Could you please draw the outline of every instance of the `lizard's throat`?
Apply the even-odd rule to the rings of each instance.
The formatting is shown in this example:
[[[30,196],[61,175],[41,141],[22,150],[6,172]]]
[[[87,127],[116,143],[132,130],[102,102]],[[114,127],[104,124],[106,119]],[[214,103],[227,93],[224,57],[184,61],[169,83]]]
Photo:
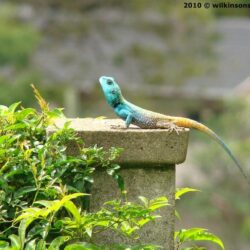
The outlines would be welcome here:
[[[114,99],[109,103],[112,108],[116,108],[118,105],[122,104],[123,100],[124,99],[120,96]]]
[[[117,99],[119,100],[113,100],[111,104],[110,102],[110,106],[113,108],[117,108],[116,107],[121,104],[121,100]]]
[[[116,102],[118,103],[114,103],[112,107],[115,109],[116,108],[122,103],[120,102]]]

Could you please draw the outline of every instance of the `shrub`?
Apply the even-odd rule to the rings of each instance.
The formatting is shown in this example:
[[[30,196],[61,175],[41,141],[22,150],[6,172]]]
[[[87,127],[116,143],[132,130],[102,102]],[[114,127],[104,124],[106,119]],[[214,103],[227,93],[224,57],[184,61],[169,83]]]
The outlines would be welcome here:
[[[74,130],[70,128],[70,123],[66,122],[63,128],[50,135],[45,134],[47,127],[53,124],[53,118],[63,117],[61,108],[50,110],[48,105],[33,85],[34,92],[41,108],[41,113],[34,109],[21,107],[19,102],[8,107],[0,106],[0,218],[1,245],[13,249],[33,249],[34,245],[40,249],[56,249],[60,246],[72,241],[89,242],[92,236],[103,230],[114,230],[123,235],[131,237],[144,225],[157,217],[151,213],[159,208],[167,205],[167,199],[163,197],[150,201],[146,204],[136,204],[119,199],[105,203],[101,209],[95,213],[87,212],[88,204],[88,191],[93,181],[93,174],[96,169],[101,167],[105,169],[107,174],[112,175],[117,182],[120,189],[124,192],[124,183],[118,172],[119,166],[112,162],[122,150],[113,148],[107,151],[97,147],[85,148],[83,143],[77,136]],[[75,156],[66,155],[66,144],[70,141],[75,143],[79,149],[79,154]]]

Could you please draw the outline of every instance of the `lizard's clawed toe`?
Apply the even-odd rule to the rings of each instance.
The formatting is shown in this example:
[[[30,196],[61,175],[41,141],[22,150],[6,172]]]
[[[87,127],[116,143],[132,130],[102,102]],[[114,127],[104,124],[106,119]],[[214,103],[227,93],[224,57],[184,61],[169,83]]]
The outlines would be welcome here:
[[[167,129],[169,130],[169,134],[170,133],[174,132],[179,135],[179,132],[183,129],[172,122],[158,122],[157,125],[157,127]]]

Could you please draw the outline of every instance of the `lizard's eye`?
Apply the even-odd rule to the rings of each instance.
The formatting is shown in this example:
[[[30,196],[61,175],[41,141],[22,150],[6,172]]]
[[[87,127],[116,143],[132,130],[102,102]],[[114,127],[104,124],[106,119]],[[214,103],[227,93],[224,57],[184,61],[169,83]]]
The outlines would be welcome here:
[[[107,80],[107,84],[110,85],[113,83],[112,80]]]

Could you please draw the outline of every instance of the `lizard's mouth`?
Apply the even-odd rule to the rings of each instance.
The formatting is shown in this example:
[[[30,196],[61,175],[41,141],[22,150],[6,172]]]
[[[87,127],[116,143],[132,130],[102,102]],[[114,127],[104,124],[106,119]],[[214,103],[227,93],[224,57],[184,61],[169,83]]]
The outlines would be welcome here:
[[[109,80],[109,77],[103,76],[102,75],[99,79],[99,84],[100,82],[101,86],[104,86],[106,84],[107,80],[108,78]]]

